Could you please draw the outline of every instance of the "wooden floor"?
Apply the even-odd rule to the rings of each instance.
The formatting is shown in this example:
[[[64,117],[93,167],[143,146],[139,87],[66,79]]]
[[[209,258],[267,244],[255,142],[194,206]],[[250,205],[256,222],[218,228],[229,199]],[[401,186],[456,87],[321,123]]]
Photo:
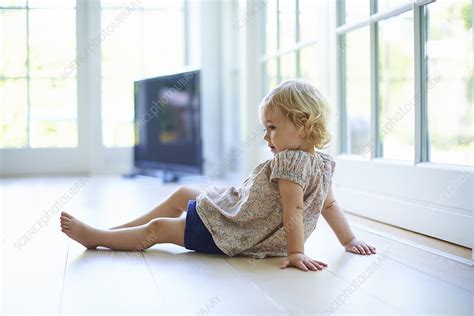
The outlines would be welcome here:
[[[78,177],[56,177],[52,178],[19,178],[1,179],[2,233],[1,237],[2,257],[2,314],[19,313],[48,313],[52,314],[73,313],[103,314],[108,313],[134,314],[145,313],[167,314],[174,313],[200,315],[253,314],[347,314],[474,315],[474,268],[460,263],[358,228],[354,228],[355,235],[377,246],[378,254],[374,256],[361,256],[345,252],[322,217],[315,231],[304,247],[308,255],[328,264],[328,268],[320,272],[303,272],[292,268],[284,270],[279,269],[282,258],[255,260],[243,257],[226,258],[225,256],[200,254],[169,244],[156,245],[145,252],[122,252],[106,250],[87,250],[64,235],[59,229],[59,213],[54,213],[54,206],[61,204],[75,216],[97,227],[108,228],[122,223],[148,210],[175,189],[175,185],[163,185],[155,180],[142,178],[130,180],[113,177],[89,177],[82,187],[77,187]],[[44,212],[51,209],[53,213],[48,219]],[[44,228],[38,225],[42,217]],[[71,193],[74,186],[77,192]]]

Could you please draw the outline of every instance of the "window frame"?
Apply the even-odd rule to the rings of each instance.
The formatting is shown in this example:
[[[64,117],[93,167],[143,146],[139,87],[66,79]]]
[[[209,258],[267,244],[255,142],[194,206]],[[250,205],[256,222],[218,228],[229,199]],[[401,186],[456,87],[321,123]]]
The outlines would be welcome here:
[[[380,140],[379,88],[377,84],[379,76],[377,66],[379,61],[378,34],[378,22],[390,19],[406,12],[413,11],[414,15],[414,40],[415,90],[421,93],[415,93],[415,145],[414,164],[423,163],[429,163],[429,151],[427,121],[427,94],[426,73],[427,66],[426,61],[423,57],[425,53],[424,40],[426,36],[423,24],[427,22],[423,13],[427,5],[437,0],[407,0],[405,4],[391,9],[385,12],[377,12],[377,0],[370,0],[370,16],[366,19],[344,25],[344,0],[337,0],[337,25],[336,30],[338,47],[343,47],[337,57],[338,73],[339,77],[337,86],[338,90],[338,105],[341,117],[339,128],[341,139],[338,150],[339,154],[355,156],[347,153],[347,106],[345,102],[345,45],[343,36],[349,32],[366,26],[370,27],[371,80],[371,107],[372,111],[371,130],[371,141],[375,141],[374,148],[371,152],[371,159],[383,158]],[[439,165],[447,165],[457,170],[470,169],[474,166],[461,166],[438,163],[432,163]]]
[[[276,51],[271,52],[269,53],[265,51],[265,43],[262,42],[260,49],[261,52],[260,57],[261,70],[265,81],[262,86],[263,90],[261,94],[265,94],[266,83],[265,69],[266,63],[275,58],[277,62],[277,82],[281,81],[281,71],[280,58],[285,55],[295,53],[295,74],[298,78],[301,74],[300,64],[301,54],[301,50],[309,46],[318,44],[320,40],[316,38],[302,42],[300,39],[300,17],[299,0],[295,0],[295,42],[294,44],[283,49],[280,46],[280,24],[279,17],[280,7],[279,5],[281,0],[275,0],[277,4],[276,9],[276,34],[277,38],[276,45]],[[260,25],[260,33],[265,34],[266,14],[263,12],[261,16],[263,21]]]
[[[190,59],[188,46],[189,40],[189,28],[191,27],[188,22],[189,10],[189,0],[183,0],[183,7],[178,10],[182,11],[183,17],[183,24],[182,24],[184,33],[183,35],[182,42],[184,49],[182,61],[183,64],[182,69],[189,67],[189,61]],[[116,5],[114,6],[100,7],[101,21],[101,29],[104,29],[105,26],[102,22],[102,14],[106,11],[112,11],[123,10],[127,7]],[[137,10],[137,12],[132,14],[141,14],[143,18],[146,12],[165,12],[169,9],[159,8],[148,8],[140,7],[134,10]],[[126,145],[117,145],[107,146],[103,134],[102,136],[102,144],[105,148],[110,149],[121,149],[119,148],[128,149],[133,148],[133,143],[132,146]],[[123,74],[118,76],[109,75],[105,76],[101,73],[101,84],[105,80],[112,78],[117,78],[121,79],[125,76]],[[140,51],[142,60],[141,61],[143,64],[144,59],[142,47],[141,46]],[[142,23],[140,27],[141,31],[144,31],[143,19]],[[101,105],[102,103],[104,90],[102,88],[101,99]],[[131,122],[127,121],[120,121],[123,123],[132,123],[133,126],[133,119]],[[112,120],[113,123],[117,123],[118,121]],[[102,131],[104,131],[104,125],[102,125]],[[133,2],[135,1],[130,1],[127,6]],[[102,57],[101,59],[101,66],[102,64]],[[102,124],[105,122],[102,120]]]
[[[101,58],[100,45],[98,45],[93,53],[89,54],[82,62],[77,62],[76,66],[77,106],[77,146],[68,148],[33,148],[29,147],[17,148],[0,148],[0,177],[24,174],[85,173],[117,173],[128,172],[133,163],[133,147],[106,147],[103,143],[102,136],[101,101]],[[76,0],[76,60],[96,38],[100,38],[101,26],[101,7],[100,0]],[[192,27],[185,23],[190,15],[189,6],[189,0],[184,0],[185,42],[185,48],[184,57],[186,62],[190,60],[190,46]]]
[[[0,148],[0,150],[19,149],[73,149],[78,146],[58,147],[31,147],[31,136],[30,132],[31,128],[31,81],[40,79],[44,80],[67,79],[60,76],[52,77],[54,76],[43,76],[36,78],[31,76],[30,57],[30,12],[38,10],[40,11],[49,10],[59,11],[64,10],[73,11],[76,13],[74,18],[77,18],[77,10],[76,6],[72,7],[63,7],[55,8],[50,6],[42,7],[30,7],[27,0],[24,6],[15,6],[13,5],[5,7],[0,6],[0,10],[25,10],[26,36],[25,40],[26,42],[26,57],[25,64],[26,72],[24,76],[0,76],[0,81],[11,80],[26,80],[27,97],[26,95],[27,103],[27,114],[26,118],[27,122],[26,131],[27,138],[26,139],[26,146],[18,148],[19,147],[10,147]],[[77,88],[77,72],[74,79]],[[76,53],[77,51],[77,42],[76,44]],[[76,98],[76,107],[77,105],[77,96]],[[78,144],[78,139],[76,139],[76,143]],[[77,26],[77,20],[76,22],[76,28]],[[77,125],[77,118],[76,123]]]
[[[336,193],[344,206],[351,212],[390,224],[432,236],[471,248],[474,246],[474,237],[471,231],[474,224],[474,216],[472,192],[474,185],[474,167],[429,162],[427,119],[427,99],[426,62],[424,58],[425,38],[423,23],[426,23],[424,11],[434,0],[412,0],[383,12],[377,12],[377,0],[370,0],[370,14],[366,19],[344,24],[344,0],[337,0],[336,7],[335,45],[340,48],[336,63],[337,67],[336,89],[340,119],[338,123],[338,132],[340,140],[336,159],[340,172],[336,170],[335,181]],[[378,23],[412,10],[414,15],[414,57],[415,93],[414,105],[415,115],[414,156],[412,161],[402,161],[383,158],[381,153],[378,72]],[[369,158],[347,153],[347,120],[345,94],[345,56],[344,35],[351,31],[362,27],[370,27],[371,83],[371,139],[372,150]],[[344,174],[350,171],[357,180]],[[391,181],[385,180],[388,175]]]
[[[30,121],[31,109],[30,92],[29,57],[29,51],[28,51],[26,64],[27,72],[25,79],[27,79],[28,97],[28,133],[27,144],[25,147],[17,148],[8,147],[4,148],[0,148],[0,176],[8,175],[29,173],[36,174],[56,172],[74,173],[86,170],[87,166],[85,156],[83,135],[81,135],[80,121],[83,121],[79,104],[79,69],[77,69],[75,80],[77,89],[76,92],[77,120],[77,147],[50,147],[32,148],[30,145]],[[76,57],[81,48],[79,45],[81,33],[78,31],[80,16],[84,14],[83,10],[80,5],[81,0],[77,0],[74,10],[76,14],[76,33],[77,37],[76,44]],[[21,9],[27,11],[26,23],[27,45],[27,51],[29,48],[29,10],[44,10],[49,8],[29,8],[27,5],[23,7],[10,6],[2,9]],[[71,8],[58,8],[58,10],[71,10]]]
[[[266,51],[266,34],[265,30],[267,14],[267,10],[260,10],[259,15],[259,21],[258,30],[262,39],[258,46],[259,54],[258,59],[260,75],[262,79],[262,83],[259,87],[260,91],[260,100],[256,101],[255,111],[257,111],[257,107],[260,101],[268,91],[268,79],[266,73],[266,66],[270,61],[275,60],[276,64],[276,79],[278,84],[282,81],[281,66],[281,57],[294,53],[295,63],[295,78],[299,78],[302,74],[301,65],[301,53],[304,48],[314,46],[317,50],[320,45],[328,44],[329,38],[323,30],[320,38],[316,37],[301,41],[300,18],[300,0],[293,0],[295,3],[295,42],[290,46],[281,48],[280,37],[280,1],[286,0],[274,0],[276,3],[276,10],[274,13],[276,16],[276,49],[270,52]],[[268,159],[272,156],[263,140],[263,135],[262,140],[259,146],[259,157]],[[318,88],[324,91],[329,90],[328,78],[322,71],[319,78],[322,86]],[[322,65],[326,58],[325,53],[321,51],[317,60],[318,64]],[[326,27],[328,23],[325,20],[320,24]],[[328,9],[327,4],[325,4],[325,8]]]

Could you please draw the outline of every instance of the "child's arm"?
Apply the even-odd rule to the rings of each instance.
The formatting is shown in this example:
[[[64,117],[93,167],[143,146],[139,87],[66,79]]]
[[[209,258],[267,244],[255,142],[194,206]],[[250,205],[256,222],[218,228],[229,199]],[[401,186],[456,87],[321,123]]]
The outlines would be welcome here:
[[[366,255],[375,254],[376,248],[370,245],[369,245],[364,242],[357,239],[353,233],[346,219],[342,210],[335,200],[333,193],[331,188],[325,201],[322,212],[323,216],[330,226],[339,240],[339,241],[345,248],[348,251],[360,254],[368,254]]]
[[[314,271],[321,270],[327,265],[322,262],[314,260],[304,254],[304,230],[302,213],[304,205],[303,200],[303,190],[300,185],[290,181],[282,179],[278,179],[278,185],[283,208],[283,221],[287,244],[287,251],[288,257],[280,268],[285,268],[289,266],[293,266],[305,271],[309,269]]]

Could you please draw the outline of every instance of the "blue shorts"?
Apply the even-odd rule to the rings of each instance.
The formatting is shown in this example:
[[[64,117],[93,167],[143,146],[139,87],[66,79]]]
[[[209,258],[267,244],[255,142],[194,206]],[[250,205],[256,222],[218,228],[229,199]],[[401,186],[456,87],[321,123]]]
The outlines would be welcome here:
[[[199,216],[196,210],[196,200],[189,200],[188,203],[184,240],[184,245],[186,249],[193,250],[197,252],[213,254],[224,254],[216,245],[211,235]]]

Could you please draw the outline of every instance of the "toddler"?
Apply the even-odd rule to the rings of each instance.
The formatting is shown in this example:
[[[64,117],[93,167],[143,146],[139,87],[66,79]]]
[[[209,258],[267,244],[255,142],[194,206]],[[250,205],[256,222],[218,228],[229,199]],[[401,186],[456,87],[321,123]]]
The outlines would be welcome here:
[[[264,127],[264,139],[273,154],[273,158],[259,164],[239,188],[210,186],[204,189],[198,189],[188,186],[181,186],[168,197],[148,213],[128,223],[106,230],[94,228],[80,221],[66,212],[62,212],[60,218],[61,230],[71,238],[90,249],[100,246],[118,250],[141,251],[159,243],[171,243],[199,252],[234,256],[238,255],[260,258],[271,256],[285,257],[280,268],[295,267],[304,271],[320,271],[328,265],[305,255],[304,244],[315,228],[321,213],[346,251],[364,255],[375,254],[376,248],[356,238],[350,228],[339,205],[335,201],[331,186],[335,163],[329,155],[315,149],[324,149],[330,141],[328,126],[328,104],[317,89],[303,80],[291,80],[281,84],[266,95],[260,104],[259,113],[261,122]],[[185,211],[186,217],[180,216]]]

